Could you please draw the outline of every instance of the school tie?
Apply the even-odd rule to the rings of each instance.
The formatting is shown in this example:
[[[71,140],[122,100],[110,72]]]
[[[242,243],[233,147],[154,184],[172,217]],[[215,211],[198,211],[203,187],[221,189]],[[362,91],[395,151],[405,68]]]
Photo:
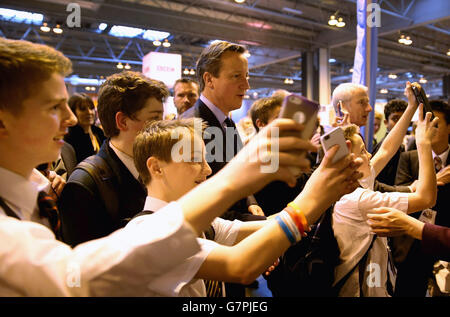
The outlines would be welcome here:
[[[439,156],[435,156],[434,159],[435,166],[436,172],[439,172],[442,168],[442,161],[440,157]]]
[[[223,285],[221,281],[209,280],[204,280],[204,284],[205,283],[207,297],[223,297],[222,290],[222,285]]]
[[[58,208],[54,199],[44,191],[40,191],[38,195],[38,203],[39,213],[41,218],[47,218],[50,224],[51,228],[55,235],[58,240],[61,240],[61,226]]]

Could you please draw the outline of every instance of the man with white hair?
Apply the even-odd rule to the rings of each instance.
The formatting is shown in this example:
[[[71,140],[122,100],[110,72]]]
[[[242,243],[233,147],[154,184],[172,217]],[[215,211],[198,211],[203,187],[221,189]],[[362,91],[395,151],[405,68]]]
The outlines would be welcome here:
[[[354,124],[360,127],[365,125],[367,123],[367,119],[372,109],[371,105],[369,104],[368,89],[367,87],[359,84],[349,83],[342,83],[335,88],[332,95],[332,102],[334,109],[339,109],[342,114],[348,113],[350,123]],[[339,113],[337,110],[337,114]]]

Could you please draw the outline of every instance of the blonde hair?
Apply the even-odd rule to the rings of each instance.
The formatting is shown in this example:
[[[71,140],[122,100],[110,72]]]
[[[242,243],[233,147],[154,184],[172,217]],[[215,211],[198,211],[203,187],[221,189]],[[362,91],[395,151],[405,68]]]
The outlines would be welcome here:
[[[171,154],[173,146],[184,137],[185,133],[178,133],[175,138],[172,132],[177,129],[186,129],[192,136],[201,134],[205,127],[205,125],[200,118],[190,118],[188,119],[154,121],[147,123],[136,137],[133,146],[133,151],[134,161],[136,168],[139,173],[142,180],[145,185],[149,184],[151,180],[151,176],[147,168],[147,160],[152,156],[165,162],[172,162]],[[202,127],[202,131],[195,131],[194,127],[197,127],[198,125]]]
[[[346,140],[350,140],[352,144],[352,147],[354,144],[354,136],[357,135],[361,136],[362,139],[362,136],[360,135],[360,131],[358,126],[354,124],[351,124],[347,125],[342,127],[342,128],[344,132],[344,136]]]
[[[374,118],[377,119],[379,119],[381,122],[383,119],[383,114],[380,112],[376,111],[375,114]]]
[[[39,83],[47,80],[55,73],[59,74],[65,77],[72,72],[72,62],[60,52],[49,46],[21,40],[13,40],[0,38],[0,108],[8,111],[14,114],[18,114],[22,109],[22,103],[26,99],[35,91],[40,88]]]

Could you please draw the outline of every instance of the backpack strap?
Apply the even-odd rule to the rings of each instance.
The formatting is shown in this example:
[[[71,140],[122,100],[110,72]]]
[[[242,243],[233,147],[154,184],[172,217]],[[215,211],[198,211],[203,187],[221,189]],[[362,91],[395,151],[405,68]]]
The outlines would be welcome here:
[[[0,208],[1,206],[7,216],[17,218],[15,219],[21,220],[19,216],[8,206],[2,197],[0,197]]]
[[[363,267],[367,260],[368,255],[373,246],[375,240],[376,240],[377,236],[375,233],[372,238],[370,245],[363,256],[353,268],[333,287],[335,290],[337,295],[341,289],[356,269],[357,268],[359,268],[359,278],[360,294],[362,294],[362,290],[363,276],[364,271]]]
[[[94,155],[87,158],[78,164],[74,169],[79,169],[83,170],[92,177],[96,185],[104,205],[107,211],[112,217],[114,219],[119,221],[118,216],[119,211],[118,204],[117,194],[114,189],[113,184],[113,179],[114,175],[110,167],[105,160],[101,157],[97,155]]]

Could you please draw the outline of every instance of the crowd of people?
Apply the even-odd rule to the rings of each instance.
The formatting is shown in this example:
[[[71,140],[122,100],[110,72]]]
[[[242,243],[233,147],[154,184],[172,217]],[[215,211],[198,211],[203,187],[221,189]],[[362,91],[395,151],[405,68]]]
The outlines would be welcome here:
[[[68,95],[63,78],[72,72],[71,60],[49,46],[17,40],[0,39],[0,135],[0,240],[9,242],[0,244],[0,296],[128,296],[245,297],[247,288],[258,287],[257,278],[277,279],[277,270],[283,270],[283,254],[312,234],[311,228],[331,209],[332,229],[339,251],[332,287],[338,296],[353,297],[425,296],[435,261],[448,259],[450,254],[450,216],[446,213],[450,176],[449,157],[450,109],[446,101],[430,100],[435,119],[417,103],[409,81],[405,86],[406,100],[390,100],[383,109],[387,133],[370,154],[358,128],[366,125],[371,111],[367,87],[349,83],[339,85],[333,92],[331,104],[343,114],[335,122],[344,132],[348,154],[337,162],[333,161],[339,145],[324,153],[319,141],[325,130],[318,119],[313,137],[309,141],[300,137],[303,125],[292,120],[278,118],[287,91],[275,91],[272,96],[254,101],[247,117],[236,125],[229,112],[241,108],[246,91],[250,88],[245,46],[217,40],[203,50],[197,62],[198,81],[182,78],[173,85],[173,100],[178,114],[164,118],[164,103],[171,93],[164,83],[133,71],[125,71],[109,76],[100,87],[97,104],[86,94]],[[415,150],[406,151],[403,141],[414,114],[418,110],[415,134]],[[370,284],[370,266],[378,265],[380,276]],[[383,118],[380,113],[376,118],[379,126]]]

